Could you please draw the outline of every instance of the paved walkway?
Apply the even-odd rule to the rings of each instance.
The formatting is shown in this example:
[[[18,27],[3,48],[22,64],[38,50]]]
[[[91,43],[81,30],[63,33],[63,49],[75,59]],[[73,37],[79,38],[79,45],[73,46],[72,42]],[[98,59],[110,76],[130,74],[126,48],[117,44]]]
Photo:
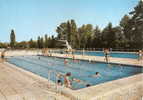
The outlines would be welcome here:
[[[15,69],[11,66],[6,63],[0,63],[0,100],[69,100],[68,98],[64,97],[64,96],[49,90],[45,87],[47,87],[47,83],[44,83],[43,85],[42,81],[39,80]]]
[[[110,57],[109,62],[110,63],[121,64],[128,65],[139,66],[143,66],[143,59],[142,61],[138,61],[137,59],[124,58],[120,58]],[[83,60],[94,61],[101,62],[105,62],[105,58],[101,56],[87,56],[83,55],[85,56],[81,55],[74,55],[74,58],[77,59]],[[53,55],[52,53],[52,56],[64,58],[73,58],[73,55],[62,54],[58,54],[54,53]]]

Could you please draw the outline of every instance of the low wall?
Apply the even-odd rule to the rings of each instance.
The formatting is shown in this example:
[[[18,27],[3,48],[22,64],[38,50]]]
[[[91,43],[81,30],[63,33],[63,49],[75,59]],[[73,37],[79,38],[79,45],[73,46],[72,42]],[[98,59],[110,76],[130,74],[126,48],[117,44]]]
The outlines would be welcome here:
[[[42,50],[9,50],[5,52],[5,56],[20,56],[33,55],[41,55],[42,54]]]

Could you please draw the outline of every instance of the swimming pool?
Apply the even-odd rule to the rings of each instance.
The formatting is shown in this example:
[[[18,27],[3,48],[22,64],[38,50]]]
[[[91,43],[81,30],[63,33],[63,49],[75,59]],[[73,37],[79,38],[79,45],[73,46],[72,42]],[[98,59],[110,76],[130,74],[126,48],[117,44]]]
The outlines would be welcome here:
[[[128,58],[137,59],[138,57],[138,55],[134,53],[123,53],[115,52],[111,52],[110,55],[112,57],[126,58]],[[100,51],[96,52],[98,51],[86,51],[85,50],[84,55],[95,56],[104,56],[104,53]],[[79,51],[75,52],[75,54],[81,55],[84,53],[82,51]]]
[[[90,63],[86,61],[74,62],[72,60],[68,59],[68,64],[65,65],[64,63],[64,59],[57,58],[51,57],[37,56],[20,56],[18,57],[11,57],[7,59],[9,63],[11,63],[17,65],[17,66],[29,71],[30,71],[43,77],[48,78],[49,73],[47,72],[51,71],[50,78],[52,81],[56,82],[57,78],[56,77],[56,73],[60,73],[64,74],[68,72],[71,72],[73,77],[78,79],[82,80],[81,82],[77,83],[78,82],[73,82],[72,86],[74,90],[80,89],[81,88],[85,88],[87,84],[94,85],[95,85],[109,81],[110,81],[137,74],[142,72],[142,68],[136,67],[123,66],[110,64],[100,63],[94,63],[96,62]],[[90,77],[96,73],[97,72],[99,72],[101,76],[99,77]],[[40,57],[40,59],[38,58]]]

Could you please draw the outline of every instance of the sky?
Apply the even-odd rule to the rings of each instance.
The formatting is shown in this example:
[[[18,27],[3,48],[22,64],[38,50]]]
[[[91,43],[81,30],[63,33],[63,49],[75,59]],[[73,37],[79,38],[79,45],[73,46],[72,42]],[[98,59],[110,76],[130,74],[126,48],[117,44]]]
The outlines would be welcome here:
[[[79,27],[83,24],[91,24],[95,27],[97,24],[100,28],[104,28],[109,22],[112,22],[114,26],[118,25],[122,17],[126,14],[133,10],[133,9],[137,4],[139,0],[0,0],[0,42],[9,42],[9,36],[12,28],[13,30],[14,28],[16,35],[16,40],[19,41],[30,40],[31,38],[35,39],[39,36],[44,36],[44,34],[48,34],[49,36],[58,34],[56,32],[56,28],[59,24],[68,20],[73,19],[76,21],[78,27]]]

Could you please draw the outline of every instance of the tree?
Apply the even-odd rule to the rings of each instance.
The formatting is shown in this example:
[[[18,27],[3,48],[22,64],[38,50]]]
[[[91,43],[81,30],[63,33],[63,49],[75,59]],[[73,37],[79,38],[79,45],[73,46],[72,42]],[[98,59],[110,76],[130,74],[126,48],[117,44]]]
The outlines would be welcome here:
[[[38,36],[37,43],[38,48],[41,48],[41,40],[40,36]]]
[[[45,48],[48,48],[48,37],[46,33],[45,38],[45,42],[44,45],[45,43]]]
[[[125,29],[127,26],[130,19],[131,18],[127,15],[124,15],[120,22],[120,25],[122,29]]]
[[[117,26],[113,28],[113,31],[115,35],[114,39],[115,37],[114,44],[114,48],[124,48],[125,43],[126,41],[125,42],[125,37],[120,26]],[[113,48],[113,47],[112,46],[112,48]]]
[[[29,42],[29,47],[32,48],[37,48],[37,46],[36,41],[33,41],[32,37]]]
[[[68,20],[68,21],[61,24],[57,27],[56,31],[58,34],[58,39],[67,40],[68,41],[71,46],[72,44],[72,47],[76,47],[76,38],[75,38],[77,34],[77,28],[76,24],[74,20]]]
[[[65,22],[63,23],[62,23],[57,27],[56,31],[58,34],[57,38],[62,40],[66,40],[67,38],[67,23]]]
[[[77,31],[78,30],[77,27],[76,22],[73,20],[71,20],[70,23],[71,27],[70,25],[71,29],[70,38],[70,45],[71,43],[72,47],[76,48],[74,47],[78,47],[76,45],[76,41]]]
[[[79,43],[81,48],[85,48],[89,47],[89,46],[91,42],[90,39],[91,41],[91,36],[93,32],[93,26],[90,24],[86,24],[88,25],[82,25],[78,30],[78,43]]]
[[[131,45],[132,35],[130,31],[131,29],[131,24],[130,17],[127,15],[126,15],[121,19],[120,24],[122,37],[123,41],[122,39],[122,47],[127,48],[131,47],[131,46],[130,43]],[[121,41],[120,40],[120,42],[121,42]],[[124,42],[124,43],[123,44],[123,42]]]
[[[56,41],[54,36],[52,34],[51,41],[51,48],[56,48]]]
[[[5,43],[0,42],[0,48],[7,48],[9,46],[7,45],[9,44]]]
[[[114,48],[115,46],[116,35],[113,29],[112,24],[113,23],[109,23],[107,27],[104,28],[102,33],[103,35],[103,46],[109,48]]]
[[[16,42],[16,38],[14,30],[12,28],[10,36],[10,44],[11,48],[15,48]]]
[[[97,27],[93,30],[92,39],[93,37],[92,46],[94,48],[102,48],[102,33],[98,26],[95,26]]]
[[[44,42],[43,37],[41,37],[40,42],[40,48],[44,48]]]
[[[77,37],[78,48],[84,48],[85,47],[84,40],[84,29],[85,25],[82,25],[82,26],[78,28],[78,32]]]
[[[18,49],[24,49],[29,47],[29,46],[27,41],[20,41],[22,42],[18,42],[15,47]]]
[[[143,47],[143,1],[140,1],[136,7],[135,6],[134,11],[133,11],[129,14],[133,16],[132,17],[130,20],[131,24],[130,25],[130,30],[131,28],[130,33],[132,34],[133,46],[135,48],[137,48],[142,49]]]

